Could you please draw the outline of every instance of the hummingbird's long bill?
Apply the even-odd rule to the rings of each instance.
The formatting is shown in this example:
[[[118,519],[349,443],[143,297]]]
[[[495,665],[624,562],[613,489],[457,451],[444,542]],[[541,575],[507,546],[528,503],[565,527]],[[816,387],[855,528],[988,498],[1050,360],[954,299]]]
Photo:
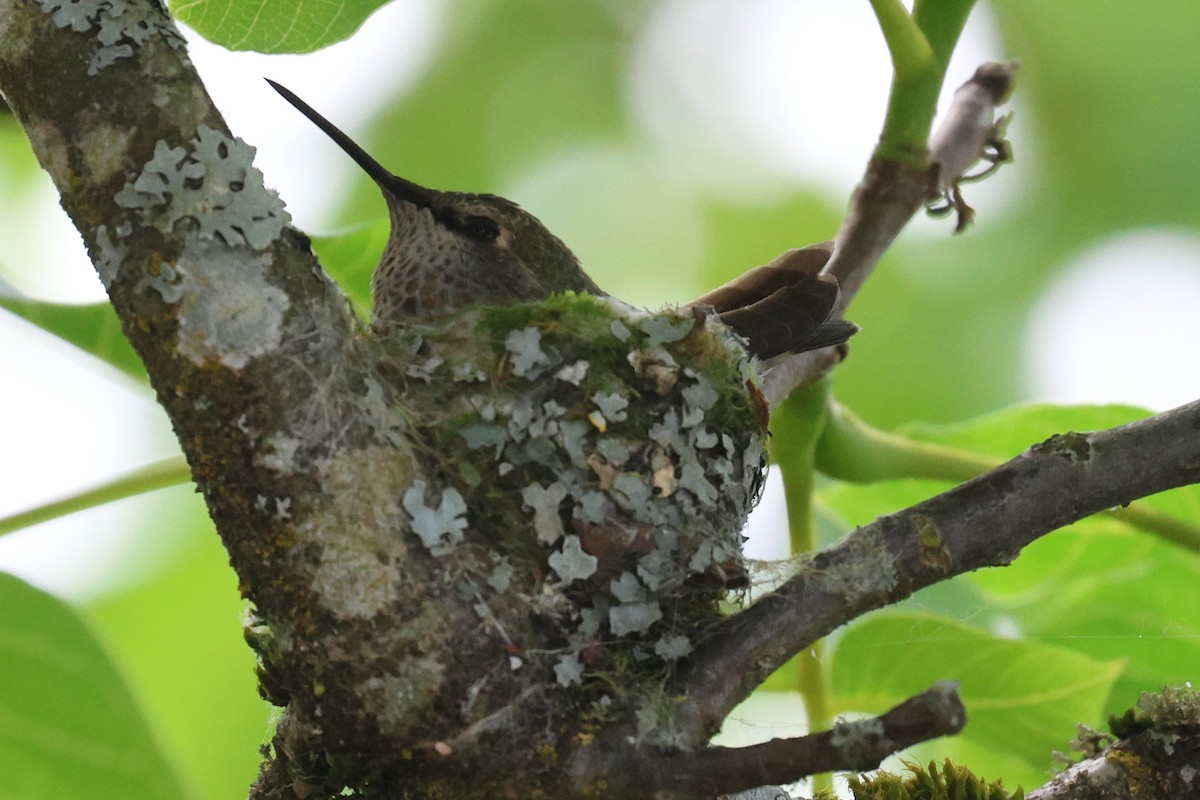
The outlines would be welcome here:
[[[287,88],[268,78],[264,78],[269,85],[325,133],[359,165],[381,188],[391,193],[400,199],[422,208],[429,208],[432,204],[432,193],[424,187],[395,175],[385,168],[347,135]]]

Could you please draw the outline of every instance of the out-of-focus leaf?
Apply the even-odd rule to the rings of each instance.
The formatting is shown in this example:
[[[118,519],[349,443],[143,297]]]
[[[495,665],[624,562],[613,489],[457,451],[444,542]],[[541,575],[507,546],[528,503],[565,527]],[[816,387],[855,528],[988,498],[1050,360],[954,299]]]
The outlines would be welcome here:
[[[116,313],[109,303],[74,305],[47,302],[17,297],[0,297],[0,307],[61,338],[117,368],[140,382],[147,381],[144,367],[123,334]]]
[[[243,637],[245,603],[239,595],[237,580],[199,496],[182,487],[171,490],[170,533],[157,529],[164,521],[156,517],[138,535],[147,538],[143,550],[169,548],[172,560],[168,566],[121,591],[100,597],[82,611],[110,648],[113,658],[128,675],[169,756],[192,789],[192,800],[224,800],[245,795],[260,763],[259,747],[270,739],[269,705],[257,695],[253,655]]]
[[[1152,415],[1150,411],[1126,405],[1060,405],[1036,404],[1006,409],[963,422],[945,425],[913,423],[898,427],[897,432],[913,438],[950,445],[989,455],[1011,457],[1033,444],[1043,441],[1053,435],[1070,431],[1085,432],[1115,427]]]
[[[312,237],[312,246],[322,265],[350,298],[357,310],[365,316],[370,308],[370,279],[372,274],[390,234],[390,223],[385,217],[377,220],[361,224],[333,235]]]
[[[628,31],[621,23],[641,13],[637,8],[615,13],[610,3],[588,0],[566,4],[552,0],[505,0],[501,2],[457,4],[437,57],[423,81],[379,120],[372,139],[361,143],[390,169],[406,178],[447,191],[506,192],[501,183],[552,154],[611,141],[625,128],[624,71],[629,44]],[[379,213],[378,190],[364,177],[343,220],[357,221]],[[531,207],[531,211],[546,220],[550,209]],[[528,198],[513,195],[512,200],[528,205]],[[593,192],[604,187],[581,187]]]
[[[1000,625],[1011,632],[1100,659],[1127,659],[1128,667],[1120,677],[1108,710],[1112,712],[1129,705],[1144,688],[1194,679],[1194,666],[1200,658],[1200,622],[1193,611],[1200,606],[1200,557],[1108,517],[1092,517],[1033,541],[1010,567],[980,570],[956,580],[975,586],[976,601],[954,606],[922,591],[911,603],[978,624]],[[1002,411],[967,423],[945,426],[909,425],[900,429],[906,436],[1006,458],[1058,432],[1094,430],[1116,426],[1144,417],[1149,412],[1125,406],[1061,407],[1039,405]],[[908,480],[865,485],[836,484],[825,487],[819,495],[821,505],[851,527],[921,501],[949,487],[947,482]],[[1193,486],[1174,490],[1142,501],[1187,523],[1200,526],[1200,489]]]
[[[111,798],[123,800],[167,800],[185,796],[126,685],[102,648],[68,605],[10,575],[0,574],[0,765],[0,796],[17,800],[49,798]]]
[[[835,643],[830,663],[834,699],[840,711],[882,712],[939,680],[957,680],[970,720],[960,736],[987,748],[1016,757],[1040,771],[1049,767],[1050,754],[1073,737],[1077,721],[1099,724],[1104,704],[1123,666],[1120,661],[1099,661],[1071,650],[1039,642],[1001,638],[947,618],[911,612],[883,612],[853,623]]]
[[[1056,209],[1043,214],[1043,225],[1095,231],[1172,223],[1194,227],[1200,212],[1200,194],[1195,191],[1194,177],[1200,170],[1200,156],[1193,144],[1200,125],[1200,50],[1194,46],[1194,32],[1200,29],[1200,4],[1186,0],[1161,0],[1143,13],[1131,14],[1119,0],[1066,0],[1052,4],[1035,0],[1010,0],[992,5],[1008,42],[1008,50],[1022,59],[1018,91],[1038,120],[1040,181]]]
[[[180,20],[211,41],[232,50],[251,50],[266,53],[300,53],[314,51],[346,39],[358,29],[370,14],[383,5],[388,0],[177,0],[171,3],[171,12]]]
[[[1034,640],[1052,642],[1098,659],[1125,658],[1128,663],[1106,708],[1111,714],[1131,705],[1148,686],[1177,685],[1195,678],[1195,665],[1200,662],[1200,619],[1194,611],[1200,607],[1200,558],[1113,521],[1092,519],[1042,538],[1027,549],[1010,570],[984,570],[971,578],[1013,629]]]

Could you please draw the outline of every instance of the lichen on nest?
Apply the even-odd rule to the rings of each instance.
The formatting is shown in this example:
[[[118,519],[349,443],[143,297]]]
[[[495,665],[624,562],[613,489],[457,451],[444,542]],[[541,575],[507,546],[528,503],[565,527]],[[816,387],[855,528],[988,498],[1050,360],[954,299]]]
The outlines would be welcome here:
[[[666,666],[686,655],[720,615],[718,601],[744,582],[741,530],[763,484],[765,419],[756,406],[757,379],[739,342],[713,317],[689,308],[646,313],[605,298],[566,293],[543,302],[474,309],[431,324],[398,328],[384,337],[384,370],[403,398],[401,412],[416,438],[425,477],[415,481],[402,499],[415,537],[450,570],[467,568],[482,618],[500,628],[515,595],[527,602],[525,612],[553,622],[536,628],[540,641],[509,642],[512,652],[545,654],[554,660],[554,676],[567,687],[619,662]],[[491,550],[485,575],[480,569],[479,546]],[[473,548],[470,560],[455,557],[459,547]]]

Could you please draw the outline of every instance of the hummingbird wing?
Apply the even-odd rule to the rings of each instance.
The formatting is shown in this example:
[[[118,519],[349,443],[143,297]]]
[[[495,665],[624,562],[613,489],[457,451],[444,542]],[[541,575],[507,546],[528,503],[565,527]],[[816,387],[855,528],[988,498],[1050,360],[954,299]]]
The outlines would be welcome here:
[[[801,249],[788,251],[766,265],[751,270],[692,302],[691,306],[707,305],[713,308],[724,323],[748,340],[750,353],[765,360],[782,354],[816,349],[844,342],[859,329],[849,321],[829,319],[840,293],[836,278],[819,273],[832,254],[832,242],[824,242]]]
[[[750,270],[693,301],[688,305],[709,305],[720,314],[750,305],[805,278],[815,278],[832,255],[833,242],[822,242],[799,249],[789,250],[776,258],[768,264]]]

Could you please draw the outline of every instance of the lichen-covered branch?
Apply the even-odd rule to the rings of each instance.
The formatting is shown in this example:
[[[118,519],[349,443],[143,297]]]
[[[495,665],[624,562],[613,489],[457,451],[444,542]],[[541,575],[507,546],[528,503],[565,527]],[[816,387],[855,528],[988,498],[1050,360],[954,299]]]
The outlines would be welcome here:
[[[1101,735],[1085,730],[1073,745],[1083,751],[1084,758],[1059,773],[1050,782],[1026,795],[1029,800],[1088,800],[1101,797],[1107,800],[1170,800],[1200,796],[1200,696],[1191,688],[1167,688],[1160,692],[1143,694],[1136,708],[1110,720],[1114,735]]]
[[[805,560],[787,583],[726,623],[725,628],[691,658],[679,683],[689,696],[676,711],[676,723],[685,739],[705,741],[730,711],[773,671],[814,641],[865,612],[905,598],[921,588],[971,570],[1010,563],[1026,545],[1042,535],[1094,513],[1178,486],[1200,482],[1200,401],[1125,426],[1094,433],[1070,433],[1052,437],[992,471],[918,505],[854,530],[840,543]]]
[[[878,717],[836,722],[831,730],[789,739],[776,739],[757,745],[738,748],[711,747],[692,755],[661,759],[643,759],[641,771],[628,767],[621,774],[629,780],[628,787],[616,786],[622,796],[649,796],[651,786],[658,791],[657,797],[704,797],[736,793],[764,785],[793,783],[804,777],[822,772],[843,771],[860,772],[877,768],[886,757],[918,743],[959,732],[966,725],[967,715],[954,684],[941,683],[907,700]]]
[[[230,134],[203,91],[168,17],[152,2],[59,3],[0,0],[0,84],[87,245],[122,322],[172,423],[253,611],[246,638],[259,657],[261,692],[285,711],[253,797],[416,796],[572,796],[595,793],[606,775],[567,767],[613,741],[674,750],[665,688],[678,663],[721,621],[721,599],[744,580],[739,531],[762,485],[764,405],[742,345],[707,311],[688,309],[651,315],[593,295],[558,294],[544,302],[462,310],[376,335],[358,322],[252,164],[253,149]]]

